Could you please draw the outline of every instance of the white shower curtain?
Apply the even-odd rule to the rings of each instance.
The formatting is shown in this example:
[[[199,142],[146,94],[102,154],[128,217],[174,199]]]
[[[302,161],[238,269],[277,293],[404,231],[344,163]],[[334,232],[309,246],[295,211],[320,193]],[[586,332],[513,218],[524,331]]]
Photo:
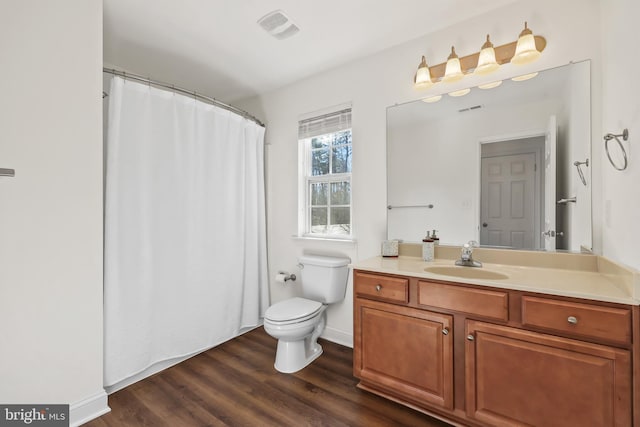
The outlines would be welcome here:
[[[110,87],[105,196],[105,386],[112,385],[139,373],[155,363],[207,349],[238,335],[243,329],[259,325],[268,305],[263,159],[264,128],[234,113],[182,95],[115,77]]]

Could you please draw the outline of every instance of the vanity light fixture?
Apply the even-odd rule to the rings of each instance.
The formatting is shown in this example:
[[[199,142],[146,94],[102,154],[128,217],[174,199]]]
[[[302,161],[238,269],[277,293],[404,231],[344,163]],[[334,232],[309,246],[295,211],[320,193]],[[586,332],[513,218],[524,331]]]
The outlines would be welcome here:
[[[534,73],[530,73],[515,77],[514,76],[511,80],[518,82],[525,81],[533,78],[537,76],[538,74],[538,72],[532,72]]]
[[[423,56],[414,78],[414,84],[417,89],[426,89],[439,82],[455,82],[460,80],[467,74],[484,75],[496,70],[505,63],[524,64],[531,62],[537,59],[546,46],[546,40],[543,36],[534,35],[525,21],[525,27],[518,40],[500,46],[494,47],[488,35],[485,43],[480,51],[460,58],[453,47],[446,63],[438,64],[434,66],[428,66]]]
[[[445,73],[442,79],[443,82],[450,83],[455,82],[460,80],[465,76],[461,69],[461,64],[458,56],[455,51],[455,49],[452,45],[451,51],[446,64]]]
[[[442,97],[442,95],[436,95],[431,97],[422,99],[423,102],[428,103],[434,103],[439,101]]]
[[[422,59],[415,76],[414,81],[415,87],[423,89],[429,88],[434,84],[431,79],[430,74],[429,68],[426,62],[425,56],[422,56]]]
[[[470,88],[466,88],[464,89],[463,89],[455,91],[448,93],[448,95],[454,97],[458,97],[463,96],[468,94],[471,90]]]
[[[477,87],[481,89],[489,89],[497,87],[501,85],[502,84],[502,80],[497,80],[499,81],[496,81],[479,85]]]
[[[495,50],[490,40],[490,36],[487,34],[486,41],[483,45],[479,54],[478,62],[473,74],[480,75],[485,75],[495,71],[501,66],[496,62]]]
[[[525,26],[519,36],[516,47],[515,53],[510,62],[518,65],[530,63],[538,59],[541,54],[536,47],[536,43],[532,32],[528,27],[525,21]]]

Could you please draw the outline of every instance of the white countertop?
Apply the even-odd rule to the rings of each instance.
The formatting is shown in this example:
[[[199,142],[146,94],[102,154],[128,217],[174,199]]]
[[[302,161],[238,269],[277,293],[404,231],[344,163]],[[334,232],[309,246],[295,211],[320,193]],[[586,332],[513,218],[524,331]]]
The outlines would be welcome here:
[[[355,269],[389,274],[411,276],[421,278],[477,285],[562,296],[633,305],[640,305],[639,301],[634,298],[631,290],[623,286],[610,275],[595,271],[584,271],[573,269],[547,268],[488,263],[483,263],[482,269],[494,271],[506,274],[509,278],[497,280],[477,279],[436,274],[424,270],[432,266],[454,266],[454,261],[450,259],[436,259],[428,263],[417,257],[403,256],[392,258],[385,258],[379,256],[354,263],[350,266]],[[474,267],[457,267],[461,268],[476,268]]]

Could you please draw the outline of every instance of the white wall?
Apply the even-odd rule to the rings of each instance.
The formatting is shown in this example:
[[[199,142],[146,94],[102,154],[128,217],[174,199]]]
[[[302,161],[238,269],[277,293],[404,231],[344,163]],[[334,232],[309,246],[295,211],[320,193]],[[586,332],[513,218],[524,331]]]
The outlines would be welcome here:
[[[638,71],[640,60],[637,55],[637,40],[632,35],[636,28],[637,19],[640,15],[640,3],[635,0],[602,0],[603,61],[603,74],[602,133],[593,139],[593,149],[604,153],[604,145],[602,137],[605,133],[621,133],[624,128],[629,128],[630,140],[624,143],[629,161],[628,169],[622,172],[617,171],[610,165],[606,156],[602,157],[602,204],[604,219],[602,226],[603,246],[604,255],[640,270],[640,224],[638,220],[640,216],[640,112]]]
[[[16,168],[16,178],[0,178],[0,403],[67,403],[72,405],[72,422],[106,409],[106,398],[102,386],[102,149],[101,129],[102,2],[98,0],[8,0],[0,4],[0,167]]]
[[[305,251],[323,251],[347,254],[356,260],[379,255],[381,242],[386,236],[386,145],[386,107],[395,104],[488,81],[496,76],[483,79],[469,77],[449,86],[437,85],[428,91],[418,92],[412,88],[412,78],[423,53],[431,65],[446,61],[452,43],[461,56],[478,50],[488,32],[496,46],[515,40],[526,19],[532,31],[546,37],[548,46],[538,61],[523,68],[509,65],[502,68],[499,77],[515,76],[530,70],[545,69],[583,59],[593,59],[594,68],[592,75],[594,100],[599,98],[600,41],[599,0],[571,0],[563,1],[541,0],[536,2],[520,1],[506,7],[364,59],[318,75],[265,95],[247,100],[239,105],[267,122],[267,170],[269,261],[271,275],[281,269],[295,270],[296,256]],[[353,102],[353,226],[357,244],[311,242],[291,239],[297,228],[297,120],[303,114],[349,101]],[[352,335],[352,309],[350,301],[351,287],[347,290],[349,300],[329,311],[328,327],[348,335]],[[271,283],[271,299],[276,302],[295,293],[291,287]],[[593,123],[594,135],[600,135],[600,126],[597,121]],[[597,222],[599,213],[596,208],[594,215]],[[594,245],[600,242],[594,237]],[[592,111],[598,112],[596,104]]]

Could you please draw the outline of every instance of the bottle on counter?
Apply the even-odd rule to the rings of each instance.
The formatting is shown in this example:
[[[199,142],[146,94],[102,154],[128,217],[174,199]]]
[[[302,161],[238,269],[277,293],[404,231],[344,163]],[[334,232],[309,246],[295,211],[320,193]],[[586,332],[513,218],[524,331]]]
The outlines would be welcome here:
[[[439,245],[439,238],[436,234],[437,230],[433,229],[435,230],[432,230],[432,233],[430,237],[434,242],[434,245]]]
[[[428,230],[426,236],[422,241],[422,257],[424,261],[433,261],[434,257],[434,241],[430,236]]]

